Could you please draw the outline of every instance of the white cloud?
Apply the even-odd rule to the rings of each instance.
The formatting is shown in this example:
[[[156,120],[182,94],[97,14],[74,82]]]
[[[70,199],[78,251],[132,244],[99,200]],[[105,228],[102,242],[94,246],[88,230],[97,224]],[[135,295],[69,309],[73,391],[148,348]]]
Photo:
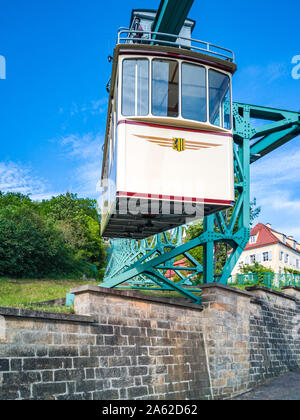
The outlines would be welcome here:
[[[259,161],[251,165],[251,195],[257,197],[257,204],[262,207],[262,212],[259,218],[262,223],[272,222],[274,229],[286,234],[295,236],[300,241],[300,221],[299,217],[300,209],[300,146],[287,145],[282,149],[280,149],[263,158]]]
[[[81,195],[93,197],[97,195],[97,186],[101,177],[102,164],[101,160],[103,140],[102,136],[89,133],[81,136],[72,134],[61,139],[60,143],[63,149],[64,156],[66,156],[74,161],[74,173],[72,177],[73,181],[72,190],[76,191]]]
[[[70,112],[71,116],[74,116],[78,114],[82,114],[86,116],[89,114],[93,116],[99,115],[103,114],[107,112],[108,100],[108,95],[107,97],[105,96],[100,99],[96,100],[93,100],[86,104],[80,105],[79,105],[75,103],[72,104]]]
[[[244,102],[279,108],[294,107],[295,95],[293,91],[286,91],[284,96],[282,93],[279,96],[278,92],[282,92],[282,85],[285,81],[291,78],[290,62],[271,62],[264,65],[260,64],[254,64],[240,68],[237,74],[233,79],[234,87],[234,100],[240,102]]]
[[[32,197],[38,196],[42,196],[45,192],[48,187],[46,181],[33,174],[31,168],[12,162],[0,162],[0,190],[3,192],[18,192],[24,194],[24,195],[31,194]]]
[[[261,161],[259,161],[253,165],[252,169],[252,173],[254,180],[259,181],[268,180],[268,184],[277,184],[284,182],[300,182],[300,148],[292,148],[292,146],[289,150],[285,150],[282,152],[279,151],[266,157],[263,157]]]

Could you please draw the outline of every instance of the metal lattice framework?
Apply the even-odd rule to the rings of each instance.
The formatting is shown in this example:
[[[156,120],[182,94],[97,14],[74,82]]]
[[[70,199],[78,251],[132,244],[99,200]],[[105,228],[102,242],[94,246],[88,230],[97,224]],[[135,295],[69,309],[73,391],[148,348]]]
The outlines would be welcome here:
[[[105,281],[102,287],[113,288],[130,283],[133,279],[140,281],[150,280],[163,290],[175,290],[196,303],[200,303],[201,299],[193,293],[193,291],[184,287],[185,281],[202,272],[204,285],[216,281],[226,285],[231,273],[249,240],[250,234],[250,164],[256,161],[296,137],[300,134],[300,113],[238,103],[233,103],[234,128],[234,161],[236,202],[231,216],[227,221],[224,212],[209,216],[204,219],[204,231],[202,235],[183,244],[181,230],[177,228],[175,232],[160,234],[153,238],[151,242],[145,241],[140,242],[131,240],[113,240]],[[216,243],[226,243],[233,249],[223,269],[221,276],[216,277],[214,271],[214,251]],[[198,246],[203,246],[203,268],[188,252]],[[175,260],[183,255],[191,264],[191,268],[174,266]],[[178,284],[164,276],[168,270],[174,271],[182,279]],[[270,122],[265,125],[258,125],[256,120],[264,120]],[[189,274],[186,278],[181,274],[189,270]]]
[[[120,276],[136,264],[142,264],[150,263],[160,257],[173,250],[178,249],[183,243],[183,239],[186,227],[182,226],[168,232],[164,232],[153,237],[139,241],[124,239],[119,239],[111,240],[108,250],[108,262],[105,275],[106,279],[118,280]],[[153,272],[143,272],[143,270],[124,282],[132,289],[136,288],[140,290],[156,287],[165,291],[181,290],[184,285],[190,284],[191,279],[203,272],[203,267],[194,257],[187,252],[183,252],[182,257],[189,261],[190,265],[177,266],[176,261],[179,254],[167,261],[167,264],[158,265]],[[166,277],[167,272],[172,272],[178,275],[178,280],[175,286],[173,282]],[[194,290],[190,289],[189,292],[194,291],[200,292],[198,288]],[[107,287],[106,281],[102,286]],[[160,280],[165,277],[165,281]],[[188,293],[187,297],[190,297]]]

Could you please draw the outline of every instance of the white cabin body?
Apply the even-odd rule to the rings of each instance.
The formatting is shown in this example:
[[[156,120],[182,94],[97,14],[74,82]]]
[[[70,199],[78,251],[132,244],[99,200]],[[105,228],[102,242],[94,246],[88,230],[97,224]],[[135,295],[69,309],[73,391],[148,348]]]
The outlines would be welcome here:
[[[236,69],[235,64],[229,61],[186,49],[148,45],[133,44],[117,45],[114,54],[107,127],[103,161],[102,180],[103,193],[101,233],[105,237],[142,239],[227,208],[234,204],[233,130],[232,107],[232,75]]]

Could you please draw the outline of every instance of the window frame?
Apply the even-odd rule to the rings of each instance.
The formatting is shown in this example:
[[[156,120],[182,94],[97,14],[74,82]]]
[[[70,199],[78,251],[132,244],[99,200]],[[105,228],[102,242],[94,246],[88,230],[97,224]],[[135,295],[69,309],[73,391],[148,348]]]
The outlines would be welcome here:
[[[229,72],[223,71],[202,63],[198,63],[184,59],[179,59],[166,57],[141,55],[134,56],[130,55],[121,55],[118,64],[119,69],[118,74],[119,81],[118,94],[118,122],[123,118],[133,118],[158,119],[156,118],[191,122],[196,124],[203,125],[205,124],[209,128],[231,133],[233,132],[233,113],[232,90],[232,74]],[[155,60],[170,61],[174,61],[178,63],[179,82],[178,83],[178,117],[158,116],[152,114],[152,93],[153,89],[152,82],[152,62]],[[137,116],[133,115],[127,116],[123,115],[122,110],[123,76],[123,61],[130,60],[148,60],[148,73],[149,77],[148,84],[148,114],[143,116],[139,115]],[[199,67],[205,68],[206,72],[206,96],[207,118],[205,122],[183,118],[182,113],[182,64],[188,64]],[[229,88],[230,102],[230,122],[231,128],[229,129],[216,125],[210,124],[209,109],[209,69],[228,77],[230,86]]]
[[[121,71],[119,72],[120,76],[119,86],[120,86],[118,94],[120,94],[119,102],[120,104],[120,115],[125,118],[143,117],[147,117],[151,115],[150,111],[150,104],[149,100],[151,93],[150,91],[151,87],[151,75],[150,77],[151,71],[151,63],[148,57],[139,56],[137,57],[124,57],[121,62]],[[123,112],[123,91],[124,69],[124,62],[127,61],[138,61],[138,60],[142,61],[146,61],[148,65],[148,113],[143,115],[124,115]]]
[[[180,60],[166,58],[156,57],[152,57],[151,60],[150,65],[151,69],[150,76],[150,91],[151,89],[150,97],[151,95],[150,108],[151,116],[152,116],[156,118],[165,118],[180,119],[182,118],[181,105],[181,86],[180,88],[182,76]],[[153,114],[153,100],[152,102],[153,94],[153,64],[155,61],[172,62],[176,62],[178,66],[178,115],[176,116],[160,116]]]
[[[264,251],[262,256],[263,262],[266,262],[270,261],[269,254],[269,252],[268,251]]]
[[[226,73],[212,67],[210,67],[207,72],[207,83],[208,95],[207,99],[208,105],[208,114],[207,119],[208,117],[208,123],[213,126],[221,128],[225,130],[231,131],[233,127],[233,118],[232,97],[232,78]],[[230,129],[226,129],[224,126],[224,115],[226,114],[223,114],[223,120],[221,125],[216,125],[211,123],[210,112],[210,89],[209,78],[210,72],[212,72],[227,76],[229,80],[229,93],[230,99],[229,97],[230,109]],[[220,114],[220,109],[219,112]]]
[[[180,115],[183,120],[188,121],[194,121],[198,123],[206,124],[209,123],[209,118],[208,114],[209,110],[209,100],[208,73],[209,69],[208,67],[204,65],[191,62],[182,59],[180,67],[181,69],[180,75],[181,73],[180,80]],[[203,68],[205,71],[205,80],[206,86],[205,84],[206,96],[206,119],[205,121],[201,121],[192,119],[188,119],[183,117],[183,105],[182,107],[183,99],[183,67],[184,65],[188,65],[196,67]]]

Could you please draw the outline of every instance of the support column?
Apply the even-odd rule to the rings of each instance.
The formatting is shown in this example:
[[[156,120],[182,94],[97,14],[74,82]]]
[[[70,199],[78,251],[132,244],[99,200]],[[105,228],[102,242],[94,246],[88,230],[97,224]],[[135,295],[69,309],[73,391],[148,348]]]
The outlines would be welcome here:
[[[213,238],[210,238],[210,233],[214,234],[214,214],[204,218],[204,233],[207,233],[208,240],[203,246],[203,284],[214,283],[214,242]]]

